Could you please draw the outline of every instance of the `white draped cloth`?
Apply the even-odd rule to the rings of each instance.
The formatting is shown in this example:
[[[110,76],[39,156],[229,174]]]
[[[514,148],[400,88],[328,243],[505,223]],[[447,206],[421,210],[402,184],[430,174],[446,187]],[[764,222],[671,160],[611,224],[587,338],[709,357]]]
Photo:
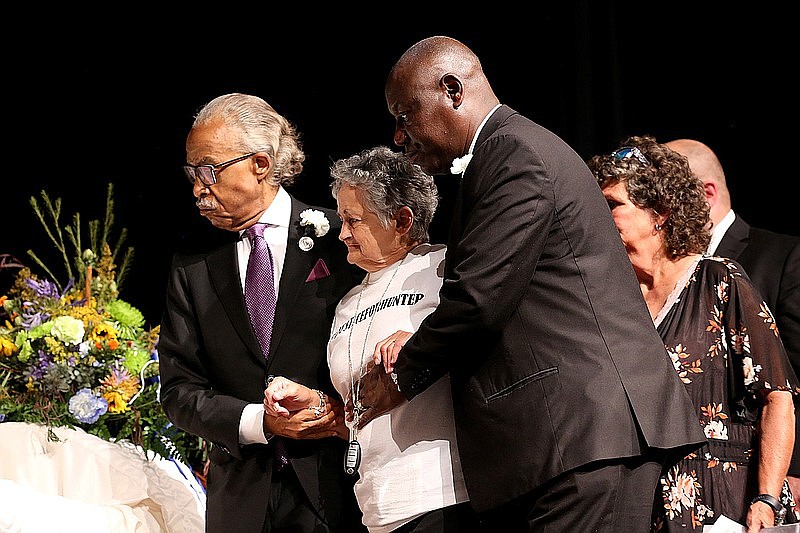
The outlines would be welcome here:
[[[129,444],[108,442],[78,429],[52,428],[60,440],[49,440],[45,426],[16,422],[0,423],[0,531],[9,533],[130,532],[202,533],[204,529],[205,491],[186,465],[158,457],[148,459],[141,450]]]

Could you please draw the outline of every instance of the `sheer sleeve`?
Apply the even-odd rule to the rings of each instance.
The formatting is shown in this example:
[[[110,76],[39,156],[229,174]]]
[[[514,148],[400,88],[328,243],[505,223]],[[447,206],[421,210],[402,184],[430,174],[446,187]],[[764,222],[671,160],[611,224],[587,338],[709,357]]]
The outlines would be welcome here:
[[[758,395],[767,390],[784,390],[800,394],[800,385],[783,346],[774,317],[758,291],[737,262],[725,259],[721,261],[726,268],[720,273],[715,286],[720,315],[719,319],[724,329],[720,342],[727,343],[729,382],[733,399],[738,407],[746,409],[748,413],[739,413],[749,420],[756,419],[759,402]]]

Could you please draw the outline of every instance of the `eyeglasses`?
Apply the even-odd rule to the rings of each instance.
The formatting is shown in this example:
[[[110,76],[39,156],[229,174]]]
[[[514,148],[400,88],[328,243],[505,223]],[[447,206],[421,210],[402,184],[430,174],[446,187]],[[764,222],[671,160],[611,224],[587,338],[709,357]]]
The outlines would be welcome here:
[[[616,161],[620,161],[629,159],[632,157],[636,158],[639,162],[645,165],[650,165],[649,161],[640,150],[636,147],[623,147],[619,149],[614,151],[611,155]]]
[[[259,151],[255,151],[224,162],[212,165],[197,165],[199,166],[187,165],[182,167],[190,183],[194,184],[198,178],[206,186],[210,186],[217,183],[217,171],[220,171],[229,166],[255,155]]]

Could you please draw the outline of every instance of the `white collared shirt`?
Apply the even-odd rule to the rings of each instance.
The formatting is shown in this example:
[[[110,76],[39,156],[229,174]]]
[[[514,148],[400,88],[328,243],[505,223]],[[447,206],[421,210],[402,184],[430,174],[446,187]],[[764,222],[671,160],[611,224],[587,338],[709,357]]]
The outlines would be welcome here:
[[[258,222],[270,224],[265,228],[264,236],[273,258],[275,290],[277,298],[279,283],[286,257],[288,235],[291,213],[291,196],[280,186],[278,192],[267,210],[263,213]],[[241,416],[239,426],[239,440],[243,445],[257,443],[266,443],[268,438],[264,435],[263,424],[263,404],[246,404]],[[237,255],[242,290],[244,294],[245,279],[251,246],[250,240],[244,236],[237,243]]]
[[[711,240],[707,249],[707,255],[712,256],[715,254],[716,250],[724,235],[735,219],[735,214],[731,208],[719,224],[712,228]]]
[[[498,103],[495,107],[492,108],[479,125],[474,135],[467,153],[465,156],[470,156],[470,161],[478,137],[482,129],[489,119],[493,114],[502,104]],[[465,166],[464,164],[464,169],[459,174],[463,177],[464,172],[469,163],[469,160]]]
[[[275,289],[277,298],[279,282],[285,260],[291,211],[291,198],[283,187],[279,187],[277,194],[270,205],[257,222],[269,224],[264,231],[264,237],[269,247],[273,260]],[[244,292],[246,273],[251,247],[250,240],[244,236],[245,230],[240,233],[240,239],[237,243],[237,254],[242,292]]]

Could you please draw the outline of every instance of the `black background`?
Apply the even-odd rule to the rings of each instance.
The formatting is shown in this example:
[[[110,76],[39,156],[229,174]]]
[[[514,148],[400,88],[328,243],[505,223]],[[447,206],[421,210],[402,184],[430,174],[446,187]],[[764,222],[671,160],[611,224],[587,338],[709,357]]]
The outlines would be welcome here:
[[[104,217],[107,184],[114,183],[116,208],[112,244],[124,226],[135,252],[132,268],[121,286],[121,297],[143,311],[151,324],[159,322],[170,259],[173,251],[198,244],[213,245],[220,233],[197,214],[190,186],[179,168],[184,162],[184,141],[197,108],[219,94],[237,91],[260,95],[298,126],[307,155],[304,173],[290,192],[306,202],[335,207],[328,189],[328,166],[334,160],[375,144],[392,145],[393,121],[386,108],[382,90],[388,69],[406,48],[426,35],[445,34],[462,40],[478,54],[500,100],[560,135],[584,158],[613,149],[626,135],[650,133],[662,141],[685,136],[703,141],[716,151],[726,170],[735,209],[751,224],[786,233],[800,234],[795,198],[797,89],[792,80],[798,63],[796,32],[787,14],[734,7],[729,2],[641,3],[584,1],[520,4],[487,3],[472,9],[453,5],[453,13],[432,15],[414,6],[386,5],[351,13],[302,3],[296,13],[276,13],[265,7],[226,12],[208,11],[166,22],[162,14],[123,11],[118,14],[30,13],[19,19],[8,18],[3,38],[6,153],[3,158],[3,228],[0,232],[0,253],[7,253],[34,267],[26,251],[33,248],[60,275],[61,261],[30,208],[29,199],[45,189],[52,198],[62,198],[62,227],[79,211],[83,222]],[[432,227],[433,240],[444,241],[452,176],[437,178],[444,199]],[[11,278],[7,269],[0,277],[0,294],[6,291]]]

